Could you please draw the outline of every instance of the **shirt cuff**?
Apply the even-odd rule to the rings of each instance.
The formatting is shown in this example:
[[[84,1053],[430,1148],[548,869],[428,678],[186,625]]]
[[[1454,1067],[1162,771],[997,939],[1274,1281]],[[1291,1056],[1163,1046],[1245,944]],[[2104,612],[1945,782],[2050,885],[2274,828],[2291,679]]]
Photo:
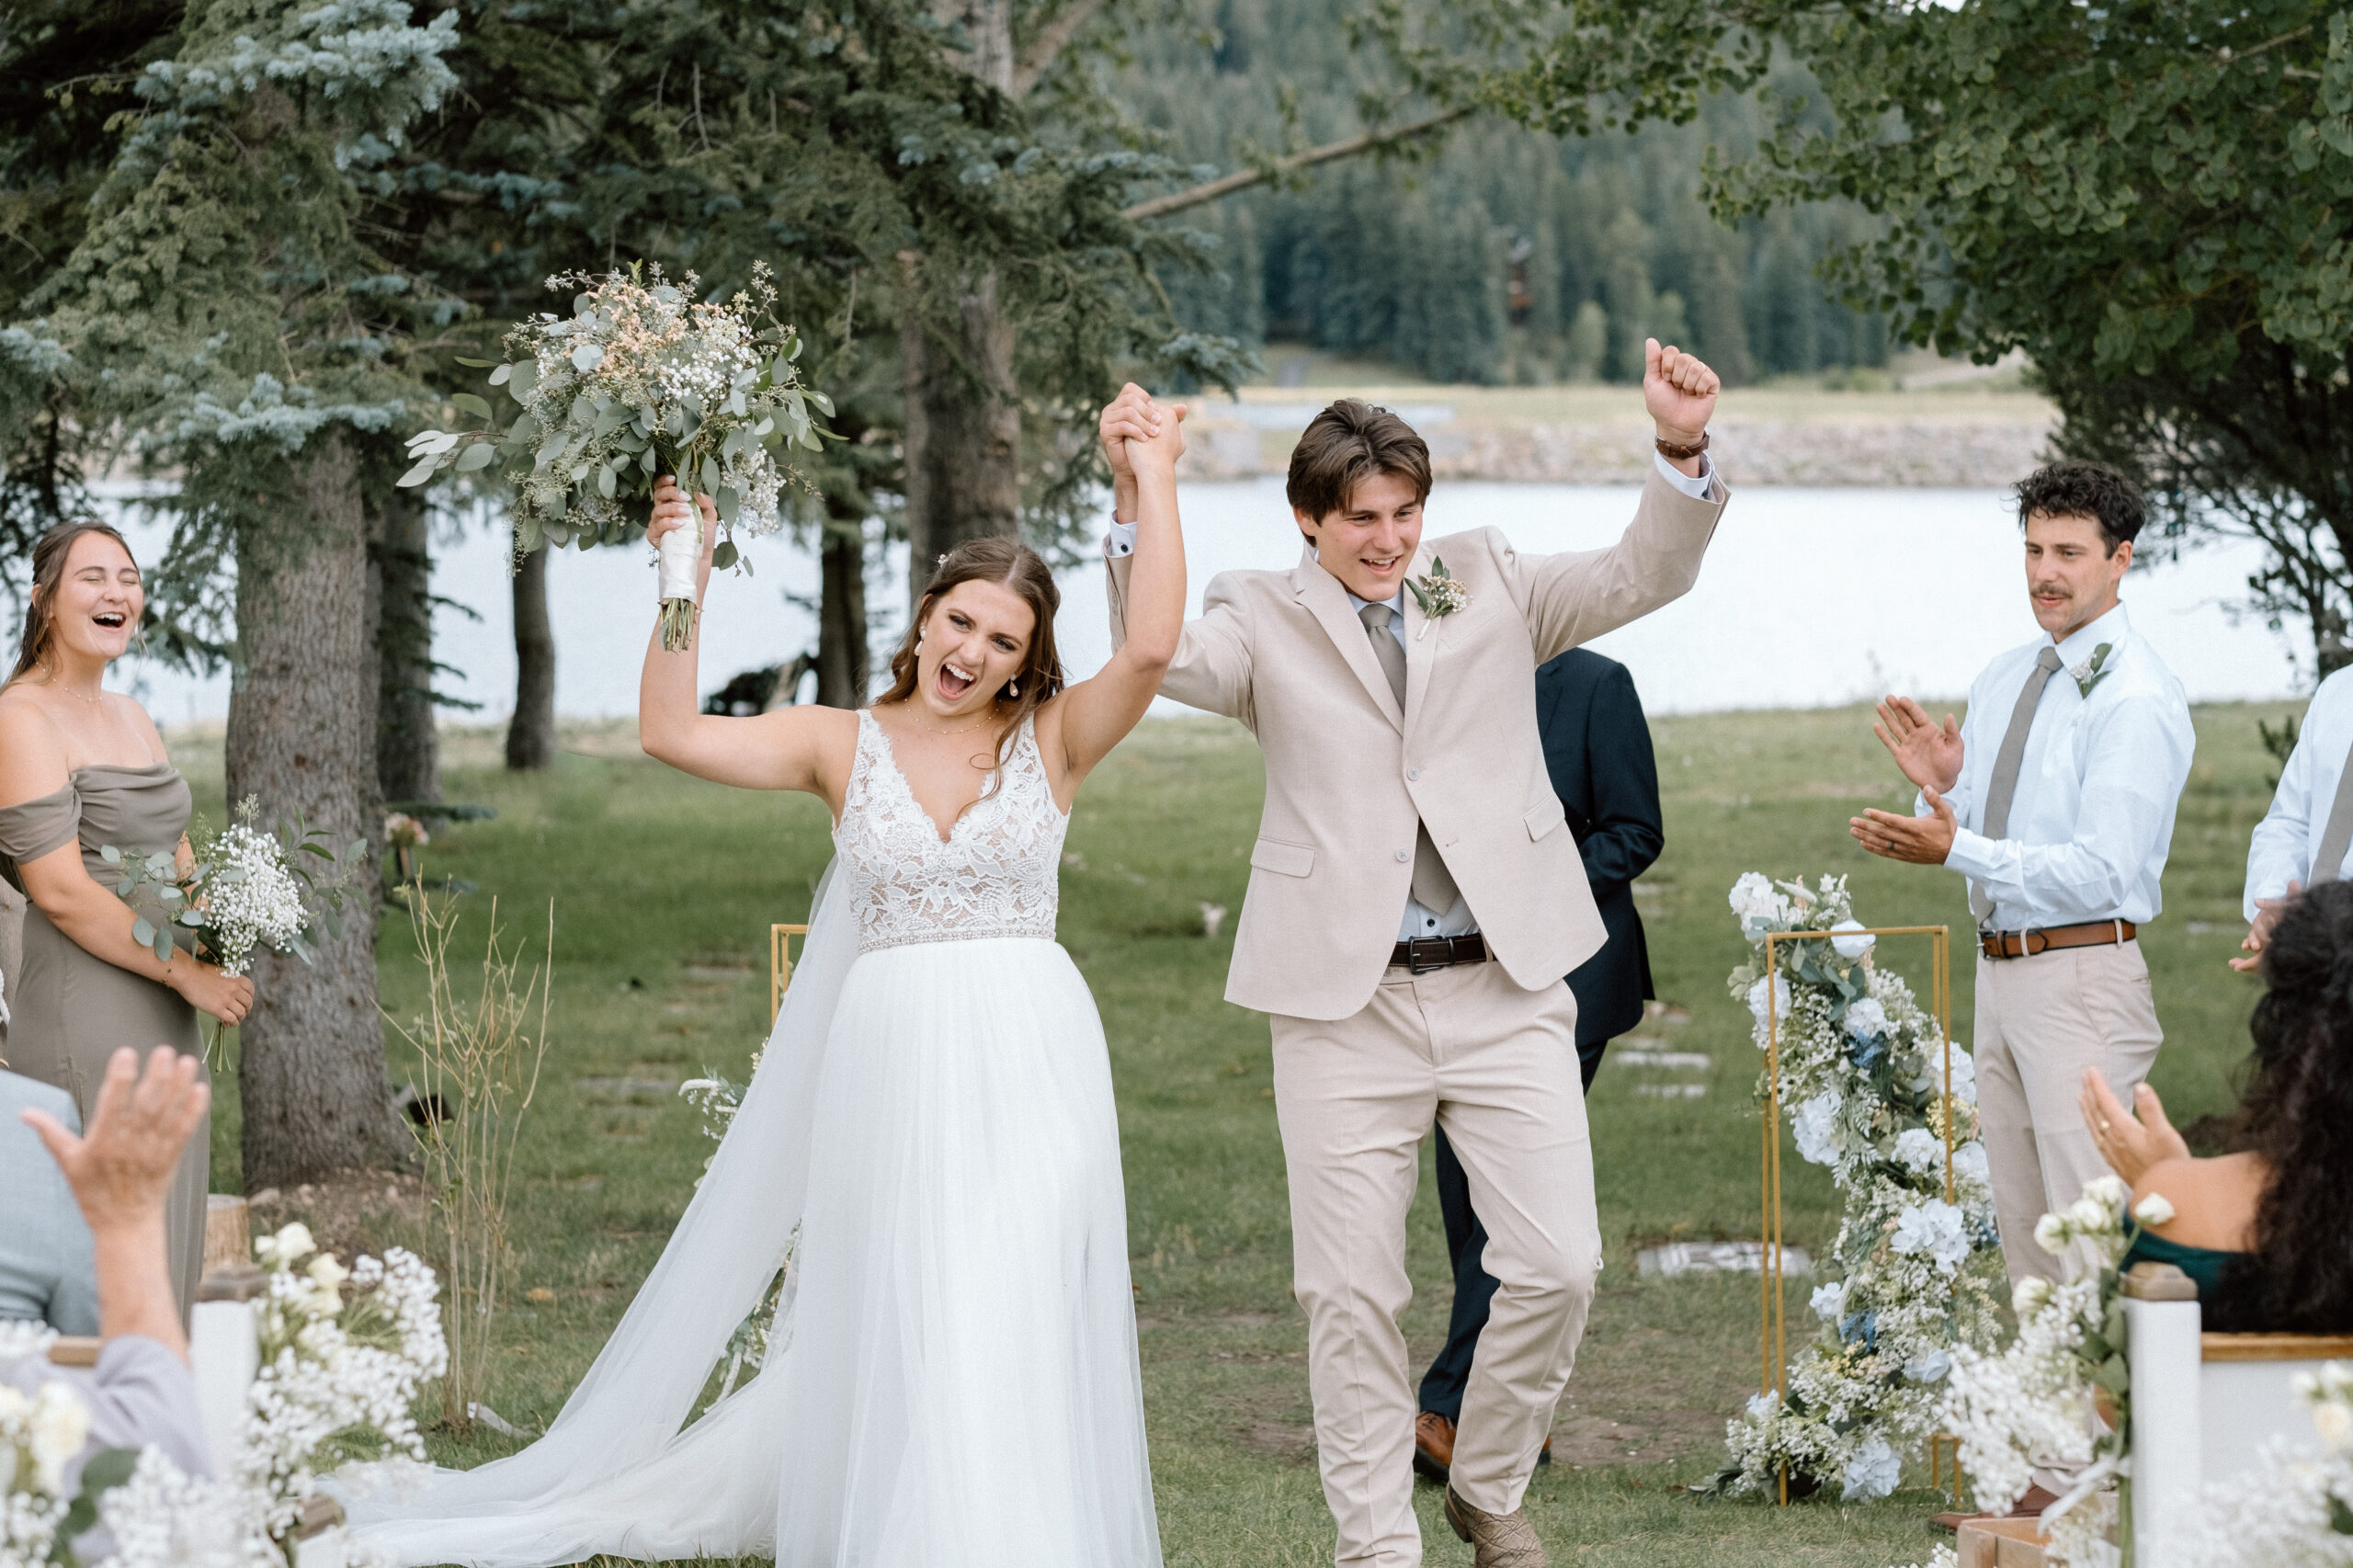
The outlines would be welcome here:
[[[1683,494],[1696,500],[1708,500],[1713,482],[1715,472],[1709,455],[1703,451],[1699,456],[1700,472],[1697,477],[1686,474],[1670,463],[1663,454],[1654,454],[1654,461],[1660,474]]]
[[[1105,544],[1106,558],[1118,558],[1129,556],[1134,553],[1137,525],[1132,523],[1122,523],[1115,520],[1108,525]]]
[[[1943,865],[1982,883],[1994,873],[1997,842],[1968,828],[1957,828],[1952,845]]]

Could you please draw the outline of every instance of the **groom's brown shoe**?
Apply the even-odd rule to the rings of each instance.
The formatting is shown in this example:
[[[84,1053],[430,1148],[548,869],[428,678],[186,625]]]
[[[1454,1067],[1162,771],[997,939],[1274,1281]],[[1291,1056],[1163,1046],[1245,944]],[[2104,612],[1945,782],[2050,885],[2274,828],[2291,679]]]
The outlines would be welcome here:
[[[1449,1484],[1443,1498],[1446,1517],[1459,1537],[1474,1547],[1474,1568],[1549,1568],[1547,1556],[1523,1508],[1509,1515],[1487,1514],[1465,1503]]]

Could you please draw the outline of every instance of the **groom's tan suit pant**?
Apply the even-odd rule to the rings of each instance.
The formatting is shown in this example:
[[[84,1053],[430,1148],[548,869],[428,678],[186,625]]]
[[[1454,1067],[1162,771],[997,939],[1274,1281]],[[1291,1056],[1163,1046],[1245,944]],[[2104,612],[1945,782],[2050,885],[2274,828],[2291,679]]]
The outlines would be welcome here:
[[[1494,961],[1422,972],[1391,967],[1366,1008],[1342,1020],[1272,1017],[1274,1085],[1293,1213],[1296,1294],[1309,1316],[1311,1384],[1324,1492],[1338,1526],[1338,1563],[1407,1568],[1422,1561],[1412,1470],[1415,1399],[1399,1316],[1413,1293],[1404,1266],[1406,1220],[1419,1173],[1419,1146],[1435,1119],[1462,1159],[1474,1208],[1491,1235],[1483,1264],[1500,1282],[1465,1393],[1452,1463],[1452,1486],[1472,1506],[1500,1515],[1518,1509],[1582,1335],[1601,1258],[1590,1148],[1574,1040],[1575,1004],[1564,983],[1527,992]]]

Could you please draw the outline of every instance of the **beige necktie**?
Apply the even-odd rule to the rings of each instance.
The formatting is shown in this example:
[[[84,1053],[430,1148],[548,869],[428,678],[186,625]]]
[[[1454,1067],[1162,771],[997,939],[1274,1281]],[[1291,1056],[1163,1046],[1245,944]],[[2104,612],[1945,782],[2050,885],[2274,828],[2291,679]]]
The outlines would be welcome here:
[[[1998,750],[1989,783],[1980,833],[1988,839],[2000,840],[2006,836],[2024,752],[2040,697],[2052,676],[2062,667],[2055,645],[2043,647],[2021,690]],[[1971,882],[1971,909],[1981,926],[1990,917],[1994,906],[1992,898],[1979,883]]]
[[[1459,899],[1459,890],[1425,826],[1418,823],[1411,896],[1433,915],[1443,916]],[[1405,704],[1407,669],[1404,648],[1389,628],[1392,611],[1387,604],[1367,604],[1358,614],[1367,630],[1370,642],[1403,713]]]
[[[2313,886],[2338,880],[2348,848],[2353,848],[2353,754],[2348,754],[2305,885]]]

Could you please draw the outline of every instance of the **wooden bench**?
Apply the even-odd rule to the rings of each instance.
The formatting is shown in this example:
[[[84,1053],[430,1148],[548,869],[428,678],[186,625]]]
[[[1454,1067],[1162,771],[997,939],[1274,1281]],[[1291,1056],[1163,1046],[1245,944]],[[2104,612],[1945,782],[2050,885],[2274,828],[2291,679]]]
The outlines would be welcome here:
[[[2131,1394],[2134,1568],[2195,1568],[2178,1552],[2181,1534],[2206,1487],[2254,1470],[2275,1438],[2316,1456],[2320,1449],[2306,1403],[2292,1390],[2294,1377],[2333,1360],[2353,1360],[2353,1335],[2243,1335],[2204,1333],[2193,1283],[2170,1265],[2137,1264],[2123,1282]]]

